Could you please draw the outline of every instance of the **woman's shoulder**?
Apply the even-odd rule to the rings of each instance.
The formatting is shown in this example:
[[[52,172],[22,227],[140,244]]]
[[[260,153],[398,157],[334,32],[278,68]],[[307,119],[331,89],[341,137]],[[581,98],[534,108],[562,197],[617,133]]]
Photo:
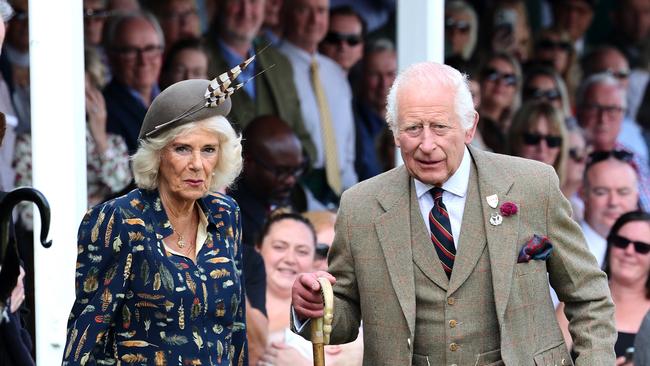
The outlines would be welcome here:
[[[135,189],[126,194],[109,200],[98,204],[88,209],[86,217],[98,216],[101,213],[107,214],[108,213],[114,213],[121,214],[123,213],[127,216],[137,216],[137,212],[141,212],[147,204],[147,198],[140,189]]]
[[[236,201],[231,197],[225,194],[218,192],[209,192],[203,199],[206,204],[210,210],[223,211],[225,210],[230,211],[236,211],[240,209]]]

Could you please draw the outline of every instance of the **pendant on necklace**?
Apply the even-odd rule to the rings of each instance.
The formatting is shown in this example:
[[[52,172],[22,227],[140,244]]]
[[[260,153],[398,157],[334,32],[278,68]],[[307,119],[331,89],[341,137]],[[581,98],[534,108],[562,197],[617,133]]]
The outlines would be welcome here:
[[[186,244],[183,237],[180,233],[175,230],[174,231],[178,236],[179,237],[177,241],[177,246],[182,249],[183,248],[184,248]]]

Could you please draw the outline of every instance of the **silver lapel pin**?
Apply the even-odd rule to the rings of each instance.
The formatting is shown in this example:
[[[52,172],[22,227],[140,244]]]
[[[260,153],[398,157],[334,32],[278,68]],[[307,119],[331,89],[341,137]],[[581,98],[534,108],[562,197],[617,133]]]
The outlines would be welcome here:
[[[492,213],[489,220],[490,222],[493,226],[497,226],[501,224],[503,221],[503,217],[498,213]]]

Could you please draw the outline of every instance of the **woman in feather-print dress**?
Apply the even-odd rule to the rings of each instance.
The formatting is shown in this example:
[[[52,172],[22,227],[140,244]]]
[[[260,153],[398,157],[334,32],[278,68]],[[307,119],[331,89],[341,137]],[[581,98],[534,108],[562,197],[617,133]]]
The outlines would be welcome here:
[[[193,90],[206,89],[208,80],[189,80],[172,86],[154,100],[142,127],[140,148],[133,159],[134,175],[139,188],[126,195],[91,209],[82,220],[78,235],[78,255],[76,279],[76,299],[69,318],[67,340],[63,361],[64,365],[90,364],[131,365],[247,365],[245,318],[245,302],[241,269],[241,223],[239,209],[235,201],[224,195],[210,192],[232,182],[241,170],[241,140],[224,117],[211,110],[187,120],[175,118],[189,107],[183,103],[196,103],[187,94]],[[179,119],[152,137],[145,134],[159,123]],[[160,108],[171,101],[179,101],[173,108]]]

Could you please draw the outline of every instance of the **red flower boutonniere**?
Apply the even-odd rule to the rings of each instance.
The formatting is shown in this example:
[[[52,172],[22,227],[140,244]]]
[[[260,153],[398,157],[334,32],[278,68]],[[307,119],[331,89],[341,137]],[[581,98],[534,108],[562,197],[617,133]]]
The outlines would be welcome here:
[[[505,202],[501,205],[500,209],[500,212],[502,216],[506,217],[514,215],[518,212],[518,207],[515,203],[511,202]]]

